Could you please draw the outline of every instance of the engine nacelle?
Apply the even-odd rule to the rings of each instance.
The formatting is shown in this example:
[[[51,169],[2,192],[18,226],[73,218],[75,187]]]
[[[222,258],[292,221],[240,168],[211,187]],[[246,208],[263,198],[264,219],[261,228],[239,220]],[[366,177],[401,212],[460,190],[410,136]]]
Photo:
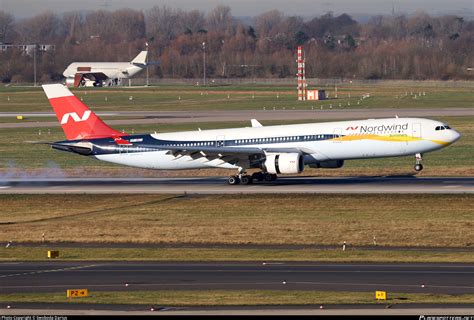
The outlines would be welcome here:
[[[75,82],[74,78],[70,77],[68,77],[67,79],[66,77],[65,84],[68,87],[73,87],[75,86]]]
[[[318,162],[310,164],[309,163],[309,167],[314,168],[330,168],[334,169],[337,168],[341,168],[344,164],[344,160],[330,160],[326,161]]]
[[[304,169],[304,160],[303,156],[299,153],[282,153],[280,154],[267,154],[266,159],[264,163],[264,168],[268,173],[275,174],[296,174],[302,172]]]

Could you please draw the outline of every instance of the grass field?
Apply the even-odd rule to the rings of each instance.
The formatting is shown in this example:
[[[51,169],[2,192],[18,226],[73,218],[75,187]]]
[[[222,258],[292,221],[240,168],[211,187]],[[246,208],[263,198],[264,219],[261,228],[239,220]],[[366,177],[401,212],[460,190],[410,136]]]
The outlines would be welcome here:
[[[186,171],[160,171],[130,168],[97,161],[95,159],[53,150],[46,145],[28,144],[24,141],[57,141],[65,139],[62,131],[58,126],[50,129],[46,128],[37,129],[31,128],[0,129],[0,135],[8,138],[0,142],[0,178],[17,177],[54,176],[58,177],[65,176],[124,176],[143,177],[176,176],[225,176],[236,172],[219,169],[213,169]],[[419,175],[432,176],[474,176],[474,117],[441,117],[439,119],[447,122],[462,133],[462,138],[453,145],[441,150],[431,153],[425,154],[423,163],[425,168]],[[347,161],[343,168],[334,170],[316,169],[306,169],[302,175],[321,176],[402,175],[415,173],[413,169],[414,161],[413,157],[374,159]],[[130,133],[169,132],[188,130],[250,126],[248,122],[222,122],[220,123],[195,123],[148,125],[129,125],[117,127],[117,129]],[[264,125],[281,124],[290,122],[261,121]],[[300,123],[306,121],[294,121],[290,123]]]
[[[51,261],[47,257],[47,250],[59,250],[59,261],[182,261],[199,262],[203,261],[226,262],[232,261],[277,262],[308,262],[341,263],[474,263],[474,253],[470,251],[451,251],[445,250],[441,251],[407,250],[379,250],[357,249],[349,247],[344,251],[340,249],[267,249],[263,248],[251,249],[219,248],[212,247],[206,248],[189,248],[183,247],[171,248],[122,248],[96,247],[92,248],[74,247],[49,247],[45,245],[41,247],[12,247],[0,250],[0,261]]]
[[[327,109],[331,107],[335,109],[346,108],[428,108],[474,107],[472,88],[455,88],[388,86],[343,85],[338,87],[338,94],[336,99],[333,87],[323,87],[329,96],[329,100],[318,102],[314,101],[296,102],[296,91],[293,86],[280,87],[276,86],[233,86],[211,87],[204,88],[191,86],[165,86],[142,88],[130,88],[124,87],[114,88],[76,89],[72,91],[95,111],[114,111],[151,110],[155,111],[190,110],[260,110],[264,108],[291,109],[306,109],[323,107]],[[0,112],[15,112],[52,111],[41,87],[31,88],[0,87]],[[365,99],[361,97],[367,94],[371,96]]]
[[[248,195],[218,196],[120,195],[119,199],[114,195],[78,195],[0,195],[1,210],[0,217],[0,242],[40,241],[43,231],[48,241],[59,242],[105,242],[227,244],[319,244],[338,245],[344,241],[353,246],[372,245],[375,235],[378,246],[395,246],[472,247],[474,218],[473,195],[304,195]]]
[[[123,292],[103,291],[91,292],[89,297],[71,299],[66,297],[65,292],[28,294],[0,294],[0,302],[14,302],[67,303],[127,304],[146,305],[155,307],[184,306],[247,306],[270,305],[274,306],[283,305],[312,305],[343,304],[398,304],[423,303],[436,304],[441,303],[470,304],[474,303],[474,295],[470,294],[461,295],[389,293],[386,301],[376,301],[374,292],[343,292],[309,291],[273,291],[267,290],[251,291],[247,290],[237,291],[209,290],[192,290],[173,291],[135,291]]]

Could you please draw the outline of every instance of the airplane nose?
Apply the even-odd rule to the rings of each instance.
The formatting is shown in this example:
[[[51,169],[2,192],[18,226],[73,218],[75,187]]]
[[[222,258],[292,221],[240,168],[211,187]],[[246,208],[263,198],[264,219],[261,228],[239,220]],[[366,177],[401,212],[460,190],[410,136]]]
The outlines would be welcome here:
[[[461,135],[460,133],[455,130],[452,130],[452,134],[451,141],[449,142],[453,143],[460,139]]]

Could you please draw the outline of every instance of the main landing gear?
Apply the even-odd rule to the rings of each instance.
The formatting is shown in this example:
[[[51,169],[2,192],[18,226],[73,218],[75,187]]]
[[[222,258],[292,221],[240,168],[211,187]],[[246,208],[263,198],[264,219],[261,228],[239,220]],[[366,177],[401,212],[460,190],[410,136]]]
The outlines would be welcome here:
[[[422,155],[419,153],[415,155],[416,163],[414,167],[414,170],[418,172],[423,170],[423,165],[421,164],[422,160]]]
[[[237,175],[231,176],[228,179],[228,184],[231,185],[235,185],[239,184],[246,185],[252,184],[255,181],[264,181],[269,182],[274,181],[278,178],[276,174],[271,174],[264,172],[260,172],[254,173],[251,175],[247,175],[242,172]]]

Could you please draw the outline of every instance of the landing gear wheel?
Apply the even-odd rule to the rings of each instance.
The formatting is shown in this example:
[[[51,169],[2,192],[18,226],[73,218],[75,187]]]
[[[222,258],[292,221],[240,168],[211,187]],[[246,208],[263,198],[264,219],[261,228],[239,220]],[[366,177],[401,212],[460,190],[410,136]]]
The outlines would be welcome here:
[[[229,180],[227,181],[229,185],[236,185],[240,183],[238,182],[240,182],[238,177],[236,176],[231,176],[227,179]]]
[[[414,170],[418,172],[422,171],[423,169],[423,165],[421,164],[422,160],[422,154],[419,153],[415,155],[416,163],[414,167]]]
[[[257,172],[252,174],[252,179],[255,180],[259,181],[263,181],[265,176],[262,172]]]
[[[240,183],[244,185],[247,185],[252,183],[252,177],[247,175],[245,175],[240,177]]]
[[[275,181],[277,179],[277,175],[275,174],[270,174],[266,173],[264,179],[264,180],[268,182],[273,181]]]
[[[272,174],[267,174],[269,173],[265,174],[264,179],[264,180],[268,182],[273,181],[272,176]]]

